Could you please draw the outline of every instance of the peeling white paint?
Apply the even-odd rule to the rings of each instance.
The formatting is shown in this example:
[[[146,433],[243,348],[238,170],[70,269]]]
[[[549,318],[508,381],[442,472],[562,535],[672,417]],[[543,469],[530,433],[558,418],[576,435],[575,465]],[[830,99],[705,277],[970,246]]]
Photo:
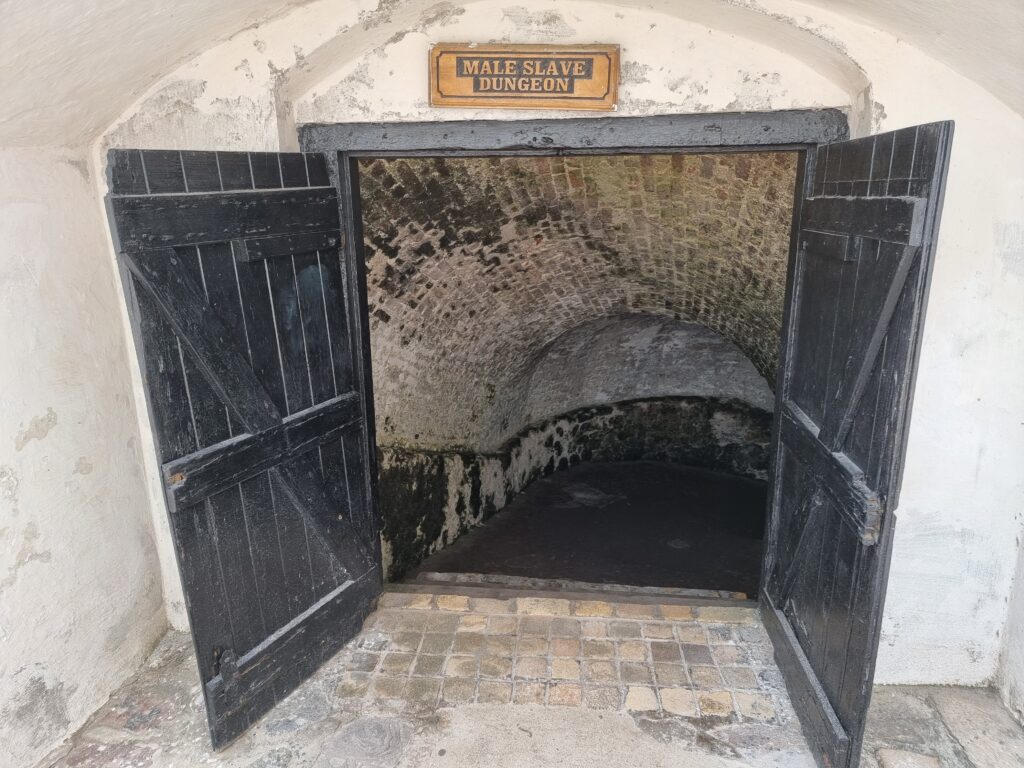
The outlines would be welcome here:
[[[20,451],[32,440],[43,440],[57,424],[57,415],[52,407],[48,407],[45,415],[32,418],[28,426],[20,430],[15,437],[14,443],[16,451]]]

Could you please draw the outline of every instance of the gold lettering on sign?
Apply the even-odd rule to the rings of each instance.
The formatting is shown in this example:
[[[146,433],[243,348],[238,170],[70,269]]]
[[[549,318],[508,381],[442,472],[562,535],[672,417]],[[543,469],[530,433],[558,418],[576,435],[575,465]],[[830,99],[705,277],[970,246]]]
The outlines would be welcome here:
[[[605,44],[560,46],[518,45],[436,44],[429,50],[430,105],[456,107],[535,108],[613,110],[616,104],[619,72],[619,46]]]

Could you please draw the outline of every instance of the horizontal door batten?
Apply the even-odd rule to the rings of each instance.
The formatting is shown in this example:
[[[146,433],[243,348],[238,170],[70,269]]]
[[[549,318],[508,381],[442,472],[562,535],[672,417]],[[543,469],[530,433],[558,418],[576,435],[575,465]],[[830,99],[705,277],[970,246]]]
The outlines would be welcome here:
[[[361,415],[359,397],[353,391],[286,418],[280,425],[255,434],[246,433],[165,464],[163,470],[168,492],[174,496],[173,509],[182,508],[264,471],[335,437],[338,431],[357,421]]]
[[[301,254],[338,247],[340,243],[340,236],[337,228],[325,231],[295,234],[274,235],[262,237],[240,239],[233,241],[235,245],[235,253],[240,261],[255,261],[277,257]]]
[[[229,657],[222,660],[220,672],[204,684],[215,748],[230,740],[225,734],[235,734],[249,725],[268,710],[339,649],[349,637],[359,631],[363,617],[369,612],[377,596],[379,574],[374,566],[366,573],[341,585],[287,624],[271,634],[258,648],[239,659]]]
[[[786,446],[800,462],[807,466],[814,477],[819,478],[820,486],[836,504],[843,517],[851,526],[864,544],[871,545],[877,541],[882,506],[878,495],[868,487],[857,468],[841,454],[830,451],[817,437],[817,429],[807,415],[793,401],[786,401],[781,416],[781,437]]]
[[[205,195],[183,194],[126,196],[110,198],[112,213],[118,220],[119,249],[129,252],[153,248],[193,245],[256,237],[279,235],[297,235],[340,228],[336,190],[332,188],[278,190],[256,194],[249,192],[236,192]]]
[[[851,235],[910,245],[919,245],[922,241],[924,230],[925,201],[911,197],[850,197],[824,196],[808,198],[804,202],[801,225],[801,230],[846,235]]]

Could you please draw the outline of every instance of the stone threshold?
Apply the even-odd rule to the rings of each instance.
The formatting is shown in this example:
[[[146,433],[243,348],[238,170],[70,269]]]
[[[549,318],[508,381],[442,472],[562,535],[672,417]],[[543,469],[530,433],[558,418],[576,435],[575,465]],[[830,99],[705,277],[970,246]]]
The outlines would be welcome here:
[[[545,590],[478,587],[465,584],[411,584],[386,584],[380,603],[381,607],[448,611],[489,613],[499,609],[502,613],[562,617],[644,619],[648,620],[687,621],[698,620],[725,623],[753,624],[758,621],[756,601],[692,597],[678,597],[610,592],[558,592],[556,596]]]
[[[648,605],[731,607],[756,611],[758,602],[748,598],[744,593],[719,591],[637,587],[613,584],[600,584],[562,580],[550,580],[476,574],[452,574],[427,573],[418,575],[414,581],[384,583],[384,593],[409,594],[460,595],[473,598],[509,600],[519,597],[571,601],[602,601],[613,603]]]

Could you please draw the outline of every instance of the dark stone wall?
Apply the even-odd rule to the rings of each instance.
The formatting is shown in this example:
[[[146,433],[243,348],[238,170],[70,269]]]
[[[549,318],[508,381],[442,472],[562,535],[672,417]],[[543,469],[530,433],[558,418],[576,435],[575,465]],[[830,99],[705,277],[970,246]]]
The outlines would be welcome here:
[[[579,409],[526,429],[496,452],[479,453],[387,447],[379,447],[379,482],[385,569],[389,579],[399,578],[425,557],[486,520],[537,478],[585,462],[656,460],[703,467],[755,479],[767,479],[772,414],[738,400],[695,397],[680,397],[628,401]]]

